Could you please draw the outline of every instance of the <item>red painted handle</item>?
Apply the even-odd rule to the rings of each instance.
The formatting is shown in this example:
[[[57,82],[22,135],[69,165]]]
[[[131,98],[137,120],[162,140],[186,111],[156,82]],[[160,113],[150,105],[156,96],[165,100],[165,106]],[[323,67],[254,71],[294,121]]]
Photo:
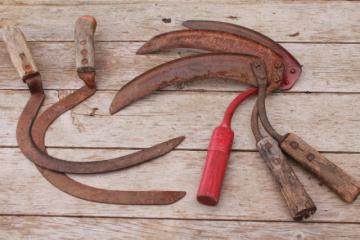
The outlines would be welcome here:
[[[234,135],[233,131],[231,129],[231,119],[237,107],[246,99],[257,91],[257,88],[251,88],[240,94],[231,102],[226,111],[221,125],[214,130],[208,149],[208,152],[206,161],[197,195],[197,199],[200,203],[213,206],[217,205],[220,196],[221,188],[225,173],[233,141]]]
[[[233,140],[234,134],[232,130],[228,127],[218,126],[214,131],[208,148],[208,152],[206,161],[197,195],[197,199],[200,203],[213,206],[217,204],[220,196],[221,188],[225,173]]]

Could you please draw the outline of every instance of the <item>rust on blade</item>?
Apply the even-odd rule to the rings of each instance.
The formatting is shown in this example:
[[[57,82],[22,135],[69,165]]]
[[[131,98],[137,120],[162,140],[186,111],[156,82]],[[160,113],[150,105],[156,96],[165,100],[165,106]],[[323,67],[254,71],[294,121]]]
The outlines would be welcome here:
[[[111,115],[140,98],[147,95],[156,90],[158,90],[174,84],[183,83],[198,80],[202,80],[212,78],[225,79],[238,81],[245,84],[255,86],[257,85],[256,80],[253,75],[250,64],[256,57],[247,55],[224,53],[209,53],[190,56],[174,60],[158,66],[140,75],[123,86],[116,95],[111,105],[110,109]]]
[[[171,204],[179,200],[184,197],[186,193],[182,191],[127,191],[111,190],[93,187],[79,182],[60,172],[56,172],[39,166],[36,166],[45,179],[62,191],[75,197],[89,201],[112,204],[131,205],[162,205]],[[86,86],[85,86],[64,98],[49,108],[36,119],[32,128],[32,137],[35,143],[42,151],[46,152],[45,143],[45,135],[47,130],[52,123],[65,112],[76,106],[89,97],[93,95],[94,91]]]
[[[210,30],[182,30],[178,31],[175,31],[162,34],[154,37],[147,42],[139,49],[137,53],[142,54],[147,54],[169,49],[180,48],[188,48],[205,50],[213,52],[246,54],[258,57],[265,61],[267,71],[269,76],[272,76],[274,71],[274,65],[278,63],[283,63],[284,60],[276,53],[271,49],[251,40],[232,33]]]
[[[266,36],[258,32],[248,28],[234,24],[216,21],[196,20],[189,20],[184,22],[183,21],[183,26],[191,29],[202,30],[209,30],[222,31],[232,33],[259,43],[271,49],[280,56],[281,56],[285,64],[284,81],[280,88],[280,89],[287,90],[291,88],[299,78],[303,69],[301,65],[294,56],[278,43]]]
[[[19,119],[17,130],[17,140],[20,148],[26,157],[39,166],[60,172],[84,174],[108,172],[130,167],[153,159],[163,155],[170,151],[183,141],[184,137],[178,137],[151,147],[128,155],[107,160],[85,162],[71,161],[61,159],[50,156],[39,149],[34,142],[31,136],[31,130],[33,123],[42,104],[44,97],[44,93],[34,93],[25,107]],[[57,111],[61,112],[66,111],[65,104],[70,98],[57,105]],[[72,97],[77,98],[81,98],[86,91],[79,91],[78,94],[73,94]],[[89,89],[91,95],[95,89]],[[36,80],[40,80],[39,76]],[[28,80],[33,81],[33,78]]]

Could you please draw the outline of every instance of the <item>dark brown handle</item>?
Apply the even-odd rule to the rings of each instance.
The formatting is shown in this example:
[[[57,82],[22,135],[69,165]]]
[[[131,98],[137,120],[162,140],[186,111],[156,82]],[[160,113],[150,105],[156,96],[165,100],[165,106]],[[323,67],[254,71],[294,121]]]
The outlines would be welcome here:
[[[350,203],[354,201],[360,192],[360,187],[358,182],[353,178],[346,173],[340,168],[336,165],[327,159],[298,136],[292,133],[288,133],[285,137],[280,146],[286,153],[303,166],[314,174],[336,193],[345,201]]]
[[[303,218],[307,218],[311,215],[316,212],[316,207],[310,196],[307,193],[304,187],[297,177],[293,169],[289,165],[285,156],[280,149],[277,142],[270,137],[265,137],[258,142],[257,145],[260,154],[266,163],[277,183],[279,187],[287,205],[291,215],[294,220],[302,220]]]
[[[38,73],[38,69],[33,59],[30,51],[27,45],[25,37],[20,29],[14,26],[7,26],[4,30],[3,35],[3,39],[5,43],[10,56],[12,62],[18,73],[20,77],[24,80]]]
[[[80,78],[85,81],[86,84],[90,87],[95,87],[95,68],[94,39],[94,35],[96,28],[97,23],[94,17],[90,16],[83,16],[77,19],[75,30],[75,38],[76,60],[76,67]]]

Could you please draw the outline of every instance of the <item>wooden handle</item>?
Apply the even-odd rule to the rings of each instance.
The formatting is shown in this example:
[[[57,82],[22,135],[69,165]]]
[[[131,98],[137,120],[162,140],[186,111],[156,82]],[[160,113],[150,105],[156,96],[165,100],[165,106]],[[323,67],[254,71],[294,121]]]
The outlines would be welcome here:
[[[75,30],[75,37],[76,59],[76,67],[80,78],[85,81],[86,84],[90,87],[94,87],[95,83],[95,74],[94,41],[94,35],[96,28],[97,23],[94,17],[90,16],[83,16],[77,19]]]
[[[316,150],[309,145],[303,140],[299,137],[292,133],[288,133],[285,137],[280,146],[285,152],[307,169],[316,175],[320,179],[329,187],[336,193],[340,196],[340,198],[349,203],[354,201],[360,192],[360,187],[358,182],[333,163],[327,159]]]
[[[206,205],[215,206],[219,201],[222,183],[224,178],[231,148],[233,140],[234,134],[232,130],[228,127],[218,126],[214,131],[208,148],[208,152],[206,161],[202,176],[198,190],[197,196],[197,200],[201,203]]]
[[[27,45],[25,37],[20,29],[14,26],[7,26],[4,30],[3,35],[3,39],[5,43],[10,56],[11,60],[19,75],[23,80],[25,80],[30,77],[38,74],[38,69],[32,57],[29,49]]]
[[[304,187],[297,177],[290,165],[289,165],[285,156],[280,149],[277,142],[273,138],[269,137],[265,137],[258,142],[257,145],[260,154],[266,163],[279,187],[287,205],[291,215],[294,220],[302,220],[303,218],[307,218],[311,215],[316,212],[316,207],[314,203],[306,191]]]

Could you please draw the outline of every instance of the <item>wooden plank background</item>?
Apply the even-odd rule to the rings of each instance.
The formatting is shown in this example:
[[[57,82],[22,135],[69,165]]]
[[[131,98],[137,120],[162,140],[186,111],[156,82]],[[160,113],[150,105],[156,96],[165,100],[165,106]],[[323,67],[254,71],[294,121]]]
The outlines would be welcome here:
[[[103,188],[134,190],[159,189],[185,190],[187,194],[184,199],[171,206],[119,206],[93,203],[74,198],[59,191],[42,178],[31,162],[24,157],[16,146],[15,131],[17,120],[29,96],[26,86],[19,80],[7,54],[4,44],[0,41],[0,162],[0,239],[127,239],[360,239],[360,200],[347,205],[309,174],[293,164],[296,172],[317,205],[317,213],[304,223],[292,223],[280,194],[265,165],[256,152],[249,124],[252,99],[241,106],[234,116],[235,143],[225,180],[221,202],[216,208],[200,205],[195,201],[196,190],[206,154],[206,149],[212,129],[220,122],[225,106],[245,87],[235,82],[212,80],[172,87],[142,99],[113,116],[109,116],[108,109],[116,90],[143,71],[174,58],[192,54],[195,50],[170,51],[163,54],[136,57],[135,52],[146,40],[157,34],[182,28],[181,21],[192,19],[206,19],[230,22],[253,28],[277,40],[297,57],[304,66],[301,78],[290,92],[274,94],[268,104],[271,121],[280,132],[292,131],[300,135],[360,181],[360,144],[359,140],[360,112],[360,1],[277,1],[183,0],[179,1],[79,0],[72,1],[48,0],[0,0],[0,27],[12,23],[21,27],[30,42],[30,47],[43,77],[47,97],[44,109],[82,85],[75,72],[73,34],[75,20],[82,15],[94,15],[98,21],[96,49],[97,81],[99,91],[92,98],[65,114],[53,124],[45,139],[51,154],[77,160],[98,160],[128,153],[180,135],[188,137],[176,150],[152,162],[119,172],[92,176],[72,176],[82,182]]]

